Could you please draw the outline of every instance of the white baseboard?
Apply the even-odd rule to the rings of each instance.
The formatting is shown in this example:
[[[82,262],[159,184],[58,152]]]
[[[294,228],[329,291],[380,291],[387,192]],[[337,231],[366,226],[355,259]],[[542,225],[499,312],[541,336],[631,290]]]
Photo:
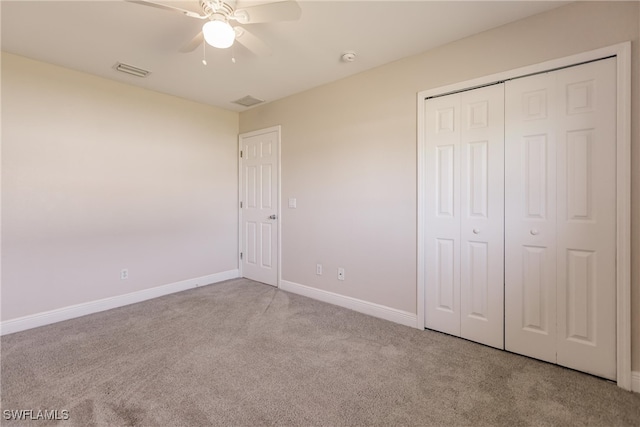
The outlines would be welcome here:
[[[417,315],[415,314],[381,305],[342,295],[283,280],[280,280],[279,289],[297,294],[352,310],[410,327],[417,327]]]
[[[640,371],[632,371],[631,374],[631,389],[633,392],[640,393]]]
[[[239,270],[236,269],[173,283],[130,293],[84,303],[4,321],[0,323],[0,335],[5,335],[70,319],[136,303],[174,293],[239,277]]]

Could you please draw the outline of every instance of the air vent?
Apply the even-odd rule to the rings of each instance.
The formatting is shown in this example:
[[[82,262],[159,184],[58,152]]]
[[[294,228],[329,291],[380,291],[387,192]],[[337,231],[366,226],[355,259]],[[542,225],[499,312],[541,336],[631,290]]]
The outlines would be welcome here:
[[[135,76],[143,78],[148,76],[151,72],[143,69],[119,62],[115,64],[114,69],[120,72],[126,73]]]
[[[233,103],[247,107],[248,107],[262,103],[264,100],[253,97],[249,95],[246,96],[237,100],[233,101]]]

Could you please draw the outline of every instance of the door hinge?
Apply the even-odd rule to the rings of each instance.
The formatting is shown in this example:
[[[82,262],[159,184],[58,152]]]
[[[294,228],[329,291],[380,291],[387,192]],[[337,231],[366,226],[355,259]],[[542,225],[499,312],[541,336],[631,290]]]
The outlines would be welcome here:
[[[243,203],[241,200],[240,204],[240,208],[243,208]]]
[[[243,158],[243,151],[240,151],[240,157]]]
[[[240,256],[241,261],[243,258],[243,254],[241,251]]]

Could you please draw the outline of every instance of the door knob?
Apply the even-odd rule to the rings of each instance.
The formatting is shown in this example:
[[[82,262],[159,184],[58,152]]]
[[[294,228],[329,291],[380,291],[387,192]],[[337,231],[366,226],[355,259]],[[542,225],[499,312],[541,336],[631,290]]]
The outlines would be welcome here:
[[[480,229],[475,228],[472,230],[475,235],[476,233],[476,235],[480,233]]]
[[[531,235],[535,235],[534,236],[539,234],[539,231],[536,229],[531,229],[530,232]]]
[[[277,217],[274,213],[273,215],[270,215],[269,218],[270,219],[274,220],[278,218]]]

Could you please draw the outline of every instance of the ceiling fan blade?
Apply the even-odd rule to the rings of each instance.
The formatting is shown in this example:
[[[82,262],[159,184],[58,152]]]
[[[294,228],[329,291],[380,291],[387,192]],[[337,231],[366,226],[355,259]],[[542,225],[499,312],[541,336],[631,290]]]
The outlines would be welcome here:
[[[182,53],[188,53],[194,51],[199,45],[203,43],[204,39],[203,33],[200,31],[191,41],[182,47],[178,50]]]
[[[209,18],[205,15],[201,15],[195,12],[184,9],[155,2],[147,0],[125,0],[125,1],[133,3],[157,8],[170,11],[177,12],[189,17],[200,19],[206,19]]]
[[[289,21],[298,20],[301,15],[301,8],[295,0],[287,0],[248,7],[244,8],[240,7],[234,12],[234,17],[239,23],[248,24],[281,21]]]
[[[236,38],[237,42],[241,44],[253,53],[259,56],[269,56],[272,52],[268,45],[266,45],[263,41],[253,34],[245,29],[240,27],[235,27],[236,33]]]

